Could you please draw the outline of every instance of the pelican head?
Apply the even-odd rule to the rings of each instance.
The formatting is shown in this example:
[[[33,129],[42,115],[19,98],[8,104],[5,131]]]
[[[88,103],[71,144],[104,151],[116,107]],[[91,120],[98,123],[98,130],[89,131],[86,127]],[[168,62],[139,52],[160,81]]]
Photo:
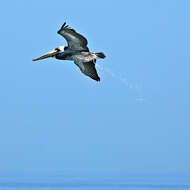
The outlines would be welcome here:
[[[44,55],[32,60],[33,61],[41,60],[49,57],[55,57],[56,55],[61,53],[65,51],[65,49],[66,49],[68,48],[64,46],[60,46],[58,47],[53,50],[52,50]]]

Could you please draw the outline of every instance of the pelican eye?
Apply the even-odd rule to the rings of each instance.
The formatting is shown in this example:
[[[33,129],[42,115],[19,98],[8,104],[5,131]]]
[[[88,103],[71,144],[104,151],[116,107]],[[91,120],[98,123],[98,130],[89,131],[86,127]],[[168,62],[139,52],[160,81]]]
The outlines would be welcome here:
[[[60,49],[59,48],[55,48],[56,51],[60,51]]]

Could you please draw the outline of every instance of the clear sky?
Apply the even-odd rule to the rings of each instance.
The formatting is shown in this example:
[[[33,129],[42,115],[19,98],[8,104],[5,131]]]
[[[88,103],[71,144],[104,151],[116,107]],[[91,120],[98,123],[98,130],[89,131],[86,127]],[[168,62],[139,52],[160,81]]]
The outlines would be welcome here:
[[[1,25],[0,36],[1,65],[0,74],[0,172],[41,172],[45,171],[54,172],[60,171],[93,172],[161,173],[190,173],[190,121],[189,116],[190,98],[190,28],[189,24],[190,16],[190,0],[159,0],[109,1],[103,0],[90,1],[36,0],[30,1],[20,0],[14,1],[7,0],[0,3],[0,21]],[[100,84],[94,81],[80,73],[79,69],[72,62],[49,59],[38,62],[32,62],[31,60],[60,45],[66,45],[66,41],[61,36],[57,35],[57,31],[65,21],[89,40],[89,50],[97,52],[102,51],[108,56],[105,60],[98,60],[98,72],[101,78]]]

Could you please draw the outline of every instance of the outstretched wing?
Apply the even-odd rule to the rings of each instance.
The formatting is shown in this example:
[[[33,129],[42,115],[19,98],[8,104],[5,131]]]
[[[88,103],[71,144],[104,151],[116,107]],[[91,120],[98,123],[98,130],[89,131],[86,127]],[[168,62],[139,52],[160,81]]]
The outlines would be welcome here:
[[[97,73],[94,62],[93,61],[93,60],[89,62],[83,62],[75,61],[75,64],[80,68],[81,72],[88,76],[97,81],[100,81],[100,79]]]
[[[57,33],[64,37],[66,40],[68,44],[68,46],[70,49],[77,50],[89,51],[88,47],[87,46],[87,39],[80,34],[78,33],[73,29],[72,29],[68,27],[70,26],[66,25],[66,21],[62,26],[60,30]]]

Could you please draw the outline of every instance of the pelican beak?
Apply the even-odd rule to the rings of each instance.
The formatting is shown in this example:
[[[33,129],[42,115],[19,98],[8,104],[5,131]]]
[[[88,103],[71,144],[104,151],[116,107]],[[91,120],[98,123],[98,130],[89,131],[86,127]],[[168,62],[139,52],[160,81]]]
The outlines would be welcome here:
[[[59,54],[59,51],[55,50],[53,50],[51,51],[46,54],[42,56],[32,60],[32,61],[36,61],[44,59],[49,57],[53,57],[58,54]]]

